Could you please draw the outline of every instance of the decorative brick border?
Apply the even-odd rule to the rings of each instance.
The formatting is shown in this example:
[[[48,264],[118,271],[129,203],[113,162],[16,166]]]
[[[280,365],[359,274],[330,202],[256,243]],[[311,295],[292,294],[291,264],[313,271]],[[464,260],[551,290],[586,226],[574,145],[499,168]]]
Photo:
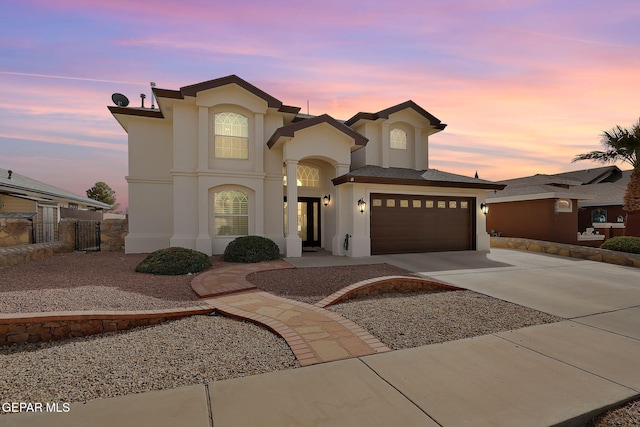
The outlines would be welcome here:
[[[16,343],[52,341],[97,334],[112,331],[125,330],[140,326],[152,325],[193,315],[210,313],[214,309],[206,304],[191,307],[162,310],[128,311],[119,312],[113,311],[83,311],[36,313],[12,313],[0,315],[0,346],[8,346]]]
[[[191,282],[191,288],[198,294],[200,298],[208,298],[258,289],[255,285],[249,282],[246,278],[251,273],[282,269],[291,269],[295,267],[283,260],[276,260],[257,263],[238,264],[213,270],[207,271],[197,275]],[[230,275],[233,275],[233,281],[228,281]]]
[[[421,291],[454,290],[461,290],[461,288],[431,279],[406,276],[385,276],[361,281],[345,287],[314,304],[315,306],[323,308],[335,304],[339,302],[364,296],[370,296],[391,293],[405,293]]]

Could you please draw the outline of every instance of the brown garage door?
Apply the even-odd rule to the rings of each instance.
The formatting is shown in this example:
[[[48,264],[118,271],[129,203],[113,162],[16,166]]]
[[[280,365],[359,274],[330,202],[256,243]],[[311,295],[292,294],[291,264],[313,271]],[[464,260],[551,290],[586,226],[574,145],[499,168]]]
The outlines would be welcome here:
[[[371,254],[378,254],[440,251],[467,250],[475,249],[475,200],[471,198],[435,196],[419,196],[392,194],[372,194],[370,202],[371,210]]]

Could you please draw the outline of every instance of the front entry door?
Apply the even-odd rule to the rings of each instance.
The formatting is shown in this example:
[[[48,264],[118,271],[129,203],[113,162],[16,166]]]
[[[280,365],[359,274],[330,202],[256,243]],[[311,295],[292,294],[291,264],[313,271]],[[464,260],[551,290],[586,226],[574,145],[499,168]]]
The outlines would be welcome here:
[[[299,237],[301,238],[303,247],[319,247],[321,244],[320,234],[321,236],[320,208],[321,198],[299,197],[298,202],[297,216],[298,216],[297,228]],[[286,202],[286,197],[285,199],[285,207],[284,212],[287,213]]]

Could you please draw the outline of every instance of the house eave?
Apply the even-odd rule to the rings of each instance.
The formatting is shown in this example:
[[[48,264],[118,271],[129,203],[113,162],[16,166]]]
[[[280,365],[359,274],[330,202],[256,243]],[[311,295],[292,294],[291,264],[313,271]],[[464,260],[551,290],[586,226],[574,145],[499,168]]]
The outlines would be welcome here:
[[[528,194],[511,196],[497,197],[488,197],[486,201],[487,204],[496,203],[516,202],[523,201],[528,201],[552,199],[564,199],[587,200],[592,200],[596,196],[574,193],[549,192],[549,193]]]
[[[348,183],[366,183],[375,184],[398,185],[402,185],[428,187],[437,187],[458,188],[487,190],[498,190],[504,188],[501,184],[475,183],[459,182],[424,180],[397,178],[382,177],[360,176],[354,176],[347,174],[333,179],[332,183],[336,186]]]

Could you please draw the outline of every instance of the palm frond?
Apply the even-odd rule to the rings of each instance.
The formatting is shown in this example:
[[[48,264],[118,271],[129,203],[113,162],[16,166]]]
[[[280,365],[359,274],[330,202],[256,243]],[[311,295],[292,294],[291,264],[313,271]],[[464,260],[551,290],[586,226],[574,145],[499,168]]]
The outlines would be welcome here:
[[[589,153],[580,154],[575,157],[572,162],[587,160],[593,160],[604,164],[613,163],[620,161],[628,163],[634,167],[634,169],[640,167],[640,118],[639,121],[627,129],[617,125],[609,131],[604,131],[601,136],[601,143],[604,149],[603,151],[593,151]]]

